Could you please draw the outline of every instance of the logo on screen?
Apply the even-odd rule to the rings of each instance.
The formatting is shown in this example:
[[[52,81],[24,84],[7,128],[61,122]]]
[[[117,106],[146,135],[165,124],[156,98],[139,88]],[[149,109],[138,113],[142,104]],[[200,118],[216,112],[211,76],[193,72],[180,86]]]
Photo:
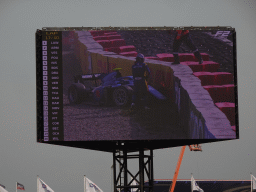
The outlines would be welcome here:
[[[45,190],[46,189],[46,185],[44,184],[42,184],[42,186]]]
[[[217,31],[215,35],[215,37],[218,36],[227,37],[230,33],[230,31]]]

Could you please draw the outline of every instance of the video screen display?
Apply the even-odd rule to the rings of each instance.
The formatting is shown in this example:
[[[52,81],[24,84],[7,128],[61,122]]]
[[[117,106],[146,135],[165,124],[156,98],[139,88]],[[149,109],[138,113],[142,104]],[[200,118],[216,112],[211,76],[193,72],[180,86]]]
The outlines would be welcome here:
[[[98,141],[179,140],[198,140],[202,142],[206,140],[223,140],[238,139],[238,117],[236,59],[236,34],[234,28],[171,28],[155,28],[100,29],[76,30],[65,29],[47,30],[38,30],[36,34],[37,40],[36,46],[37,54],[37,142],[80,141]]]

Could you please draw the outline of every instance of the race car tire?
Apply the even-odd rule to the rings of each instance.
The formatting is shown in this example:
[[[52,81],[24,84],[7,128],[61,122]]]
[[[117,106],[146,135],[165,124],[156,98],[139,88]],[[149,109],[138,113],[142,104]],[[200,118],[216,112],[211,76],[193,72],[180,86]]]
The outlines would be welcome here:
[[[131,87],[127,86],[122,86],[115,88],[113,91],[113,100],[116,106],[122,107],[129,106],[127,105],[131,104],[132,97],[132,93],[133,89]]]
[[[68,90],[68,97],[70,104],[78,104],[84,101],[86,96],[85,93],[85,86],[83,84],[79,83],[75,83],[71,85]]]
[[[110,106],[110,105],[112,102],[111,98],[113,93],[113,91],[111,87],[111,86],[107,87],[104,87],[103,91],[104,93],[104,103],[106,106]]]

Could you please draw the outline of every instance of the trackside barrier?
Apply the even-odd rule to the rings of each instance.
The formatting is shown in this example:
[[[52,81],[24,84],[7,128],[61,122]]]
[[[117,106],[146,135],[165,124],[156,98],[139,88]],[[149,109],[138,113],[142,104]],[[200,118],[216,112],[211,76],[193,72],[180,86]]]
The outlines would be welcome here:
[[[236,134],[231,126],[230,122],[226,116],[222,111],[231,110],[224,106],[221,110],[217,108],[214,101],[206,89],[201,84],[200,79],[193,75],[194,71],[187,65],[171,65],[169,61],[172,60],[169,54],[169,55],[156,56],[162,60],[145,59],[145,63],[147,63],[151,71],[149,83],[151,85],[155,88],[165,87],[171,100],[176,103],[180,118],[180,127],[176,127],[183,129],[187,134],[188,138],[193,139],[236,139]],[[96,42],[91,34],[86,33],[86,35],[82,32],[76,32],[75,39],[75,55],[80,62],[81,60],[81,68],[87,73],[106,73],[111,72],[114,68],[118,67],[122,68],[121,72],[123,76],[132,76],[131,68],[135,61],[135,57],[128,57],[116,54],[116,53],[104,51],[102,46]],[[217,64],[213,64],[213,66],[210,66],[211,72],[216,72],[216,68]],[[202,54],[205,62],[210,57],[206,54]],[[226,91],[232,91],[232,86],[224,87]],[[192,54],[190,54],[183,56],[192,59]],[[93,32],[94,36],[107,35],[105,34],[94,35],[98,32]],[[193,60],[192,62],[196,60],[193,56]],[[111,35],[115,34],[107,34]]]

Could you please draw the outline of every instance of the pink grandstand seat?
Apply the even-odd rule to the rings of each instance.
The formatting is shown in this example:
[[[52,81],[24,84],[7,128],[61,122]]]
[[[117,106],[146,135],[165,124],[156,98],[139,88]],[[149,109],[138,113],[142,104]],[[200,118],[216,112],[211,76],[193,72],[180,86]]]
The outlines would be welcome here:
[[[123,52],[119,54],[123,56],[127,56],[136,57],[137,56],[137,52],[136,51],[133,51],[129,52]]]
[[[92,38],[96,41],[99,40],[108,40],[108,37],[106,36],[96,36]]]
[[[231,102],[235,102],[235,88],[234,90],[235,86],[234,84],[225,84],[227,85],[222,85],[226,90],[226,101]]]
[[[214,78],[214,84],[217,85],[231,84],[233,81],[233,74],[226,72],[213,72]]]
[[[222,86],[218,85],[206,85],[208,86],[203,86],[205,90],[206,89],[208,91],[210,95],[213,100],[214,103],[222,102],[226,102],[227,100],[226,93],[227,95],[226,91],[226,88]]]
[[[212,61],[204,61],[202,65],[203,71],[212,72],[217,72],[218,68],[219,70],[220,64]]]
[[[109,47],[118,47],[125,46],[126,45],[125,40],[121,39],[112,39],[114,40],[110,40],[111,46]]]
[[[102,45],[103,48],[110,48],[111,46],[111,42],[108,40],[97,40],[99,41],[95,41],[97,42],[101,45]]]
[[[200,53],[202,57],[203,61],[209,61],[209,55],[206,53]],[[198,61],[198,60],[194,55],[194,61]]]
[[[103,34],[108,36],[111,35],[115,35],[119,34],[115,31],[111,31],[113,32],[106,32]]]
[[[209,85],[214,85],[214,77],[215,77],[212,73],[208,72],[194,72],[196,73],[192,73],[201,80],[201,84],[202,86]]]
[[[161,61],[172,62],[174,62],[174,59],[173,54],[166,53],[163,53],[155,55],[159,58],[160,58]]]
[[[192,70],[194,72],[202,72],[203,71],[203,67],[200,63],[199,65],[198,62],[190,61],[186,61],[188,62],[182,62],[181,64],[189,66]]]
[[[178,54],[179,56],[180,62],[190,61],[194,61],[194,54],[192,53],[180,53]]]
[[[235,103],[226,102],[223,102],[219,103],[215,103],[215,104],[227,117],[230,122],[231,126],[234,126],[235,124]]]
[[[117,39],[121,39],[121,35],[109,35],[107,36],[108,40]]]
[[[135,46],[131,45],[127,45],[125,46],[121,46],[119,47],[120,51],[121,52],[125,52],[136,51],[136,50]]]

